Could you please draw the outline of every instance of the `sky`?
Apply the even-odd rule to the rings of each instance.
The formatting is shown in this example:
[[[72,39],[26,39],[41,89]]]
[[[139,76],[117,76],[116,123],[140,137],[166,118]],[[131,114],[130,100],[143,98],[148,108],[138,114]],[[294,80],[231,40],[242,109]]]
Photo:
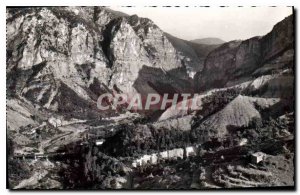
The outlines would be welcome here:
[[[111,9],[123,12],[131,15],[136,14],[140,17],[145,17],[150,19],[164,31],[182,39],[189,40],[211,37],[219,38],[225,41],[235,40],[239,39],[244,40],[256,36],[261,36],[266,34],[271,31],[274,25],[288,16],[292,14],[292,7],[170,7],[110,7]]]

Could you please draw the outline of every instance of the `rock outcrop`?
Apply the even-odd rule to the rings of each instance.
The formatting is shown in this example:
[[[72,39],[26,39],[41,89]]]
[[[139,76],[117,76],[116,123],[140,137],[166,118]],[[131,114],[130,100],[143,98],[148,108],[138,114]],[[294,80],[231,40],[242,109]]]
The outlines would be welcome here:
[[[244,81],[250,80],[261,74],[262,72],[270,74],[273,70],[276,71],[283,70],[283,67],[290,67],[293,62],[293,58],[289,54],[293,53],[294,41],[293,32],[294,34],[293,23],[293,16],[289,16],[282,21],[275,25],[271,32],[262,37],[256,37],[242,41],[232,41],[224,44],[211,52],[205,60],[203,71],[196,75],[196,85],[198,91],[203,91],[212,88],[218,88],[226,86],[231,86]]]
[[[180,91],[184,88],[192,88],[191,79],[188,74],[188,70],[196,66],[193,61],[196,56],[190,57],[188,61],[184,60],[185,56],[174,47],[162,30],[157,27],[150,19],[136,17],[136,15],[130,16],[101,7],[38,7],[34,8],[7,8],[7,86],[9,95],[16,96],[24,96],[33,103],[56,112],[60,106],[59,102],[63,102],[63,91],[73,91],[79,102],[83,102],[82,108],[87,105],[94,106],[98,95],[105,92],[121,92],[132,94],[139,92],[143,94],[156,92],[161,84],[176,91]],[[177,78],[184,81],[185,85],[181,86],[174,82]],[[158,71],[159,77],[154,76]],[[146,68],[149,73],[144,73]],[[72,104],[75,108],[79,105]]]

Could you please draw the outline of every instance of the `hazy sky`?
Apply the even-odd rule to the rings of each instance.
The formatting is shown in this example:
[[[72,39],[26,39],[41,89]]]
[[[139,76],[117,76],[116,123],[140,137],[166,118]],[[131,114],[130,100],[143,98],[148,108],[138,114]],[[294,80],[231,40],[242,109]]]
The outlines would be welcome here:
[[[147,17],[154,21],[162,30],[180,38],[188,40],[210,37],[216,37],[228,41],[236,39],[246,39],[255,36],[263,35],[269,32],[275,24],[283,19],[287,16],[292,14],[292,7],[224,7],[226,8],[218,7],[174,7],[170,8],[166,7],[110,7],[111,9],[120,11],[131,15],[136,14],[141,17]]]

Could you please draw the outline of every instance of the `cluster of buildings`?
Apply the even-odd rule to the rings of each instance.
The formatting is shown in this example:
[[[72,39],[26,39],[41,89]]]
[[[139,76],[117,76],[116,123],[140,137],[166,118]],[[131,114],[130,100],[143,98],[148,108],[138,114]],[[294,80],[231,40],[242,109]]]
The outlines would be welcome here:
[[[170,159],[176,159],[178,158],[183,159],[185,155],[187,157],[192,156],[196,156],[198,151],[197,147],[191,146],[188,147],[184,148],[178,148],[161,152],[157,153],[154,153],[150,155],[144,155],[140,158],[133,161],[132,166],[134,167],[141,166],[147,164],[156,164],[158,163],[158,159],[165,159],[163,160]]]

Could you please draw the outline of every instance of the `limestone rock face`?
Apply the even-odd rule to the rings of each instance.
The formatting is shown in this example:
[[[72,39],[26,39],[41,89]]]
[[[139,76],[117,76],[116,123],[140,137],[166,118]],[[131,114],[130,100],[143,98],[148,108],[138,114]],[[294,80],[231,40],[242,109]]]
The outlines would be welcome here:
[[[243,41],[234,41],[226,43],[211,52],[205,60],[203,71],[198,73],[196,76],[196,80],[197,90],[200,91],[206,90],[212,88],[218,88],[226,86],[231,86],[240,82],[253,79],[252,74],[260,68],[268,65],[269,69],[278,69],[278,65],[279,61],[283,62],[283,57],[285,62],[285,66],[289,66],[293,61],[286,52],[293,53],[293,44],[294,40],[293,35],[293,16],[289,16],[282,21],[275,25],[271,32],[262,37],[256,37]],[[272,65],[269,64],[273,61]]]
[[[67,88],[88,104],[95,104],[98,95],[106,91],[115,90],[131,94],[138,92],[143,93],[156,93],[161,83],[167,84],[167,88],[181,90],[185,88],[191,88],[191,80],[188,75],[186,65],[182,61],[182,56],[171,43],[166,36],[151,20],[135,16],[130,16],[101,7],[40,7],[36,8],[7,8],[7,85],[10,95],[24,96],[35,104],[57,112],[62,88]],[[187,85],[181,86],[175,83],[176,78],[181,79]],[[148,78],[143,72],[148,68]],[[159,71],[159,77],[153,76]]]
[[[279,55],[288,50],[292,50],[294,46],[294,40],[293,36],[294,32],[293,21],[293,15],[287,17],[283,20],[275,25],[271,32],[264,36],[261,41],[262,53],[263,59],[264,57],[264,62],[268,61],[275,58]]]
[[[14,94],[24,96],[28,99],[46,108],[51,108],[57,111],[55,97],[61,95],[60,86],[64,85],[85,101],[90,101],[91,97],[85,89],[96,79],[106,84],[111,71],[106,68],[107,60],[102,50],[97,48],[101,48],[97,36],[96,29],[84,24],[84,20],[80,18],[73,12],[59,8],[29,8],[27,9],[16,9],[8,10],[8,14],[11,14],[7,21],[8,37],[7,43],[8,57],[7,67],[8,81],[8,87],[14,87],[10,92]],[[16,73],[21,77],[14,77]]]
[[[140,69],[144,66],[151,66],[151,62],[146,56],[146,52],[143,46],[142,47],[142,42],[136,34],[132,28],[125,19],[121,19],[119,23],[116,27],[112,29],[112,39],[110,45],[110,50],[113,62],[112,63],[112,76],[110,82],[110,86],[117,85],[122,91],[131,93],[134,89],[132,88],[133,82],[137,79]]]
[[[203,71],[199,74],[199,72],[196,76],[196,83],[198,78],[199,80],[197,87],[198,90],[205,90],[211,88],[216,88],[220,87],[225,84],[226,79],[225,75],[229,75],[226,73],[234,69],[235,65],[236,57],[236,53],[238,49],[238,46],[242,43],[239,41],[233,41],[224,44],[210,53],[207,57],[205,62]]]
[[[147,53],[147,57],[152,61],[153,67],[157,67],[162,68],[167,71],[181,67],[182,65],[177,51],[165,35],[163,31],[150,20],[146,18],[138,18],[135,14],[129,18],[129,22],[133,28],[136,34],[140,39],[142,41],[142,45]]]

